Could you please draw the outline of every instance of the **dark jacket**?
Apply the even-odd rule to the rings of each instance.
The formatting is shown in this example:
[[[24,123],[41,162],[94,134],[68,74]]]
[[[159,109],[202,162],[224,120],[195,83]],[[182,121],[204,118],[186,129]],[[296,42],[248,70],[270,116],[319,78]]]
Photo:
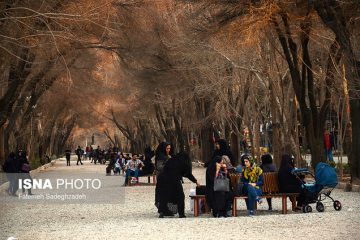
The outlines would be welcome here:
[[[281,165],[279,169],[278,176],[279,188],[280,192],[285,193],[300,193],[302,190],[301,185],[302,187],[302,183],[300,179],[299,179],[293,174],[291,172],[294,168],[292,161],[291,156],[287,155],[283,155]]]
[[[66,159],[70,160],[71,154],[71,150],[66,150],[65,153]]]
[[[10,153],[8,157],[3,166],[3,170],[7,173],[16,173],[20,172],[21,168],[20,158],[16,156],[15,155],[14,153]]]
[[[154,155],[154,153],[151,149],[150,147],[146,147],[144,152],[145,156],[145,159],[143,161],[144,166],[142,168],[140,175],[146,175],[154,173],[155,167],[151,160]]]
[[[267,172],[276,172],[276,168],[275,165],[271,164],[264,164],[260,165],[260,167],[263,171],[264,173]]]
[[[22,168],[23,164],[27,164],[30,165],[28,160],[26,156],[21,156],[20,159],[20,171],[23,173],[29,173],[30,171],[30,167],[29,170],[24,170],[24,168]]]

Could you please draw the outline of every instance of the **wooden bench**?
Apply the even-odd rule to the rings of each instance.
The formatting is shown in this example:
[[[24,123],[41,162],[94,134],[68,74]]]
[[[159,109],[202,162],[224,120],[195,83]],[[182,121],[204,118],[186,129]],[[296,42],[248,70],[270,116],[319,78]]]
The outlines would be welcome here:
[[[259,197],[264,198],[281,198],[282,200],[282,214],[287,214],[287,197],[289,197],[292,203],[292,210],[295,211],[296,205],[296,197],[300,194],[296,193],[280,193],[279,191],[278,178],[278,173],[276,172],[268,172],[270,173],[265,173],[263,174],[264,178],[264,184],[262,188],[263,195]],[[233,216],[237,216],[237,200],[240,199],[247,199],[247,196],[235,196],[233,202]],[[257,203],[255,203],[255,210],[257,207]]]
[[[157,180],[157,176],[156,173],[153,173],[151,174],[139,176],[139,180],[142,177],[147,177],[148,179],[148,184],[152,183],[151,182],[150,180],[151,178],[153,179],[153,183],[150,185],[156,185]],[[129,176],[128,182],[128,186],[129,186],[133,185],[131,183],[131,178],[133,177]]]
[[[194,217],[200,216],[199,215],[200,211],[199,206],[200,200],[204,200],[203,201],[205,205],[205,213],[211,212],[210,211],[210,210],[206,202],[205,195],[196,195],[194,196],[190,196],[190,197],[194,202]]]

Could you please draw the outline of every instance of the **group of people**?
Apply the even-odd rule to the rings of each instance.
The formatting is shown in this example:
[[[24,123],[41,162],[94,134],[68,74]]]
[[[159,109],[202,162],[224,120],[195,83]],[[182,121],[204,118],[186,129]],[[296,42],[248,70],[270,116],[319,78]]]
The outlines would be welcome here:
[[[112,159],[112,156],[115,154],[118,158],[120,155],[120,153],[116,147],[109,147],[107,150],[103,149],[99,146],[96,147],[98,148],[92,149],[94,148],[90,146],[86,146],[85,151],[79,145],[75,151],[75,153],[77,157],[77,161],[76,165],[80,165],[79,164],[83,165],[82,160],[86,160],[87,159],[91,160],[91,163],[98,164],[96,163],[104,164]],[[70,166],[70,160],[72,151],[68,148],[65,152],[66,162],[67,160],[67,166]]]
[[[233,156],[226,141],[220,138],[215,145],[216,149],[211,160],[205,166],[207,167],[206,174],[206,202],[211,209],[214,217],[228,217],[231,213],[232,202],[235,195],[238,194],[248,196],[245,200],[249,217],[255,214],[254,210],[256,202],[261,203],[262,187],[264,183],[263,173],[270,172],[276,172],[277,170],[273,163],[272,155],[268,154],[261,155],[261,160],[262,164],[258,166],[250,155],[244,154],[241,158],[241,165],[236,166],[236,161]],[[295,168],[294,157],[288,154],[283,154],[280,166],[278,171],[279,191],[286,193],[299,193],[297,200],[297,209],[301,210],[305,197],[305,193],[302,187],[302,180],[293,175],[291,171]],[[230,173],[236,173],[241,174],[241,181],[234,187],[229,181],[229,188],[224,191],[215,191],[215,182],[217,178],[222,177],[230,179]],[[272,203],[271,198],[267,198],[269,210],[272,210]],[[235,188],[240,188],[240,190]]]
[[[279,188],[280,192],[293,193],[299,193],[297,200],[297,209],[301,209],[305,198],[305,193],[302,188],[303,181],[292,174],[292,170],[295,168],[293,155],[287,154],[283,154],[279,170],[274,166],[271,154],[265,154],[261,156],[261,164],[259,167],[250,155],[246,154],[242,155],[239,165],[225,140],[221,139],[215,142],[215,150],[210,160],[205,164],[206,170],[206,184],[205,189],[206,203],[211,210],[214,217],[227,217],[231,214],[233,197],[238,194],[247,196],[246,203],[249,217],[255,215],[255,206],[256,202],[262,204],[262,187],[264,183],[264,178],[263,173],[278,171]],[[158,209],[159,217],[172,216],[178,212],[179,217],[185,217],[184,210],[184,194],[182,186],[184,176],[198,186],[200,185],[196,178],[192,174],[191,162],[189,156],[185,153],[173,154],[171,143],[164,142],[159,144],[155,153],[155,167],[158,179],[155,194],[155,204]],[[230,177],[231,173],[241,175],[241,181],[234,186],[231,184]],[[230,186],[226,187],[221,186],[219,179],[230,179],[226,182]],[[268,209],[272,210],[272,199],[267,197]]]
[[[9,182],[9,187],[7,190],[8,194],[12,196],[17,196],[17,192],[19,188],[19,181],[20,179],[24,180],[29,178],[32,183],[32,177],[31,179],[30,172],[31,168],[28,159],[26,151],[20,150],[19,150],[15,153],[16,152],[11,152],[5,162],[3,166],[3,169],[6,174],[7,178]],[[31,188],[29,188],[27,193],[29,194],[27,195],[32,195]],[[22,193],[25,194],[25,189],[22,185],[21,187],[22,189]]]

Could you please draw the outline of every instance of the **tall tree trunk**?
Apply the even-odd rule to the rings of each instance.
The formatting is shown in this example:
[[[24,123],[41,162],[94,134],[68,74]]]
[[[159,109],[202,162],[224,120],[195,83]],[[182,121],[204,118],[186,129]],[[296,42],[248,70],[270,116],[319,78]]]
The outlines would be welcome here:
[[[208,163],[210,160],[211,162],[211,157],[214,150],[213,134],[213,130],[211,127],[205,126],[205,127],[201,129],[200,135],[201,151],[201,161],[205,163]]]
[[[353,4],[353,8],[348,8],[348,11],[352,10],[353,12],[348,12],[344,14],[344,9],[341,9],[340,1],[328,0],[323,1],[314,1],[316,11],[326,26],[334,32],[344,53],[346,69],[346,79],[348,80],[349,92],[349,97],[350,113],[352,128],[352,143],[351,152],[348,156],[351,164],[351,178],[352,182],[360,182],[360,123],[359,119],[360,111],[360,98],[359,94],[360,90],[360,61],[356,60],[355,55],[352,48],[350,31],[354,28],[353,24],[353,16],[357,16],[359,7],[357,0],[348,3]]]
[[[350,103],[351,113],[350,111],[352,126],[352,146],[350,155],[351,171],[352,182],[356,184],[360,184],[360,100],[355,100],[355,99],[350,101]]]

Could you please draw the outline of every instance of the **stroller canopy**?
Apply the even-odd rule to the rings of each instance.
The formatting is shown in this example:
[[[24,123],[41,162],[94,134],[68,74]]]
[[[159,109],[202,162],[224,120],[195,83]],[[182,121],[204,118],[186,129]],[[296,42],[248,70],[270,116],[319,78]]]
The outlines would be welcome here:
[[[316,184],[323,187],[335,187],[338,183],[337,175],[335,169],[329,165],[323,162],[319,162],[321,163],[318,163],[315,169],[315,176]]]

